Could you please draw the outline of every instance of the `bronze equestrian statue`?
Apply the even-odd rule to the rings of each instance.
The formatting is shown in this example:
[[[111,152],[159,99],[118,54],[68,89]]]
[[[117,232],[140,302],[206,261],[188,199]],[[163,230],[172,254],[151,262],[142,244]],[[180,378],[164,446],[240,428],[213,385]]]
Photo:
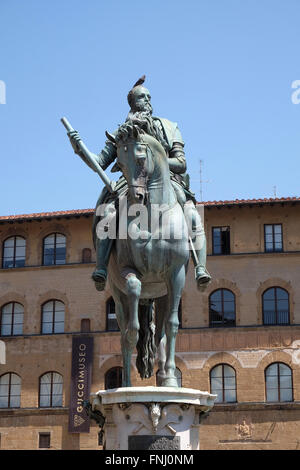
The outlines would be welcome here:
[[[153,116],[150,93],[143,85],[144,75],[128,93],[130,111],[124,124],[111,134],[106,133],[108,139],[100,155],[91,154],[81,141],[78,132],[69,127],[68,135],[75,152],[83,158],[86,163],[102,177],[102,171],[116,160],[112,172],[121,171],[122,175],[116,183],[106,184],[96,204],[93,227],[93,235],[97,258],[96,269],[92,276],[98,291],[103,290],[108,279],[116,307],[116,314],[121,333],[121,341],[123,360],[123,386],[130,386],[130,367],[133,350],[137,348],[137,367],[142,378],[149,378],[153,373],[156,349],[158,352],[158,385],[176,387],[175,368],[175,342],[178,329],[178,308],[184,284],[191,250],[195,267],[195,279],[200,290],[207,286],[211,278],[206,269],[206,239],[201,219],[196,209],[194,194],[190,191],[184,151],[184,144],[177,124],[166,119]],[[136,215],[129,212],[137,204],[147,212],[148,229],[142,229],[136,222]],[[134,228],[134,236],[120,237],[120,221],[125,210],[127,234]],[[153,226],[153,210],[156,206],[164,209]],[[113,223],[119,230],[117,237],[107,236]],[[103,230],[103,220],[106,224]]]

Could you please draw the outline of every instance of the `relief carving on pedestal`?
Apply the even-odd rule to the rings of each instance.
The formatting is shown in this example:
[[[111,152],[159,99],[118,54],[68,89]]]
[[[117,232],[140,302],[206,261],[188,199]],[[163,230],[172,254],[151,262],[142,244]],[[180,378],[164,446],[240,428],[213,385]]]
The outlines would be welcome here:
[[[146,431],[156,434],[164,432],[167,434],[175,435],[182,423],[184,423],[187,427],[193,423],[195,415],[195,410],[193,406],[189,406],[184,409],[180,405],[174,404],[168,404],[164,406],[156,403],[150,403],[148,404],[137,404],[125,406],[123,404],[118,406],[114,404],[113,411],[114,419],[120,426],[125,425],[128,434],[137,435]]]

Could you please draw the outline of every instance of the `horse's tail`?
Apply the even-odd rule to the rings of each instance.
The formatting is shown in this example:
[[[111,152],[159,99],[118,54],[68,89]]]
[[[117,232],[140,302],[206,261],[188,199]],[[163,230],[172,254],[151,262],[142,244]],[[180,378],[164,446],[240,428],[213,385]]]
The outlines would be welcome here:
[[[139,333],[139,337],[136,348],[137,348],[137,355],[136,364],[139,374],[142,379],[151,377],[153,374],[156,350],[155,341],[155,330],[153,305],[153,301],[151,300],[144,304],[139,303],[139,320],[140,326]]]

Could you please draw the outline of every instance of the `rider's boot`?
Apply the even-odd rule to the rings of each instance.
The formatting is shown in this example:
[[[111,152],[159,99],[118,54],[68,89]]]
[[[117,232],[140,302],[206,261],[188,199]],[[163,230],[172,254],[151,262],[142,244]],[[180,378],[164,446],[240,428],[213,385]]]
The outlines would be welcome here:
[[[188,225],[191,229],[192,252],[192,256],[195,268],[195,278],[197,285],[198,289],[202,291],[207,287],[211,280],[211,277],[209,273],[206,268],[206,238],[200,215],[199,214],[193,202],[190,199],[185,206],[185,214],[188,219]]]
[[[193,257],[195,268],[195,279],[199,290],[202,291],[207,287],[211,280],[211,277],[209,273],[206,268],[206,241],[205,234],[203,234],[205,240],[201,240],[202,244],[202,248],[198,250],[195,250],[196,255],[198,260],[198,264],[194,258]],[[198,240],[196,240],[195,244],[197,247]]]
[[[94,280],[96,289],[99,291],[103,291],[105,288],[107,277],[107,269],[110,255],[113,241],[111,238],[101,239],[97,238],[96,245],[96,268],[92,275],[92,279]]]

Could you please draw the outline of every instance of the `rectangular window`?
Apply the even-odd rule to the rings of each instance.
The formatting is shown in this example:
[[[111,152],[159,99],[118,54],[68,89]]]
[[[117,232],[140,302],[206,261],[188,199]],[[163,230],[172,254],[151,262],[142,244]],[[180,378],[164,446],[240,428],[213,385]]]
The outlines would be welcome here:
[[[264,228],[265,251],[266,252],[279,252],[283,251],[282,234],[282,225],[280,224],[266,224],[265,223]]]
[[[40,449],[45,448],[50,448],[50,433],[39,433],[39,447]]]
[[[223,255],[230,254],[230,228],[229,226],[225,226],[223,227],[213,227],[212,230],[212,254],[215,255]]]

